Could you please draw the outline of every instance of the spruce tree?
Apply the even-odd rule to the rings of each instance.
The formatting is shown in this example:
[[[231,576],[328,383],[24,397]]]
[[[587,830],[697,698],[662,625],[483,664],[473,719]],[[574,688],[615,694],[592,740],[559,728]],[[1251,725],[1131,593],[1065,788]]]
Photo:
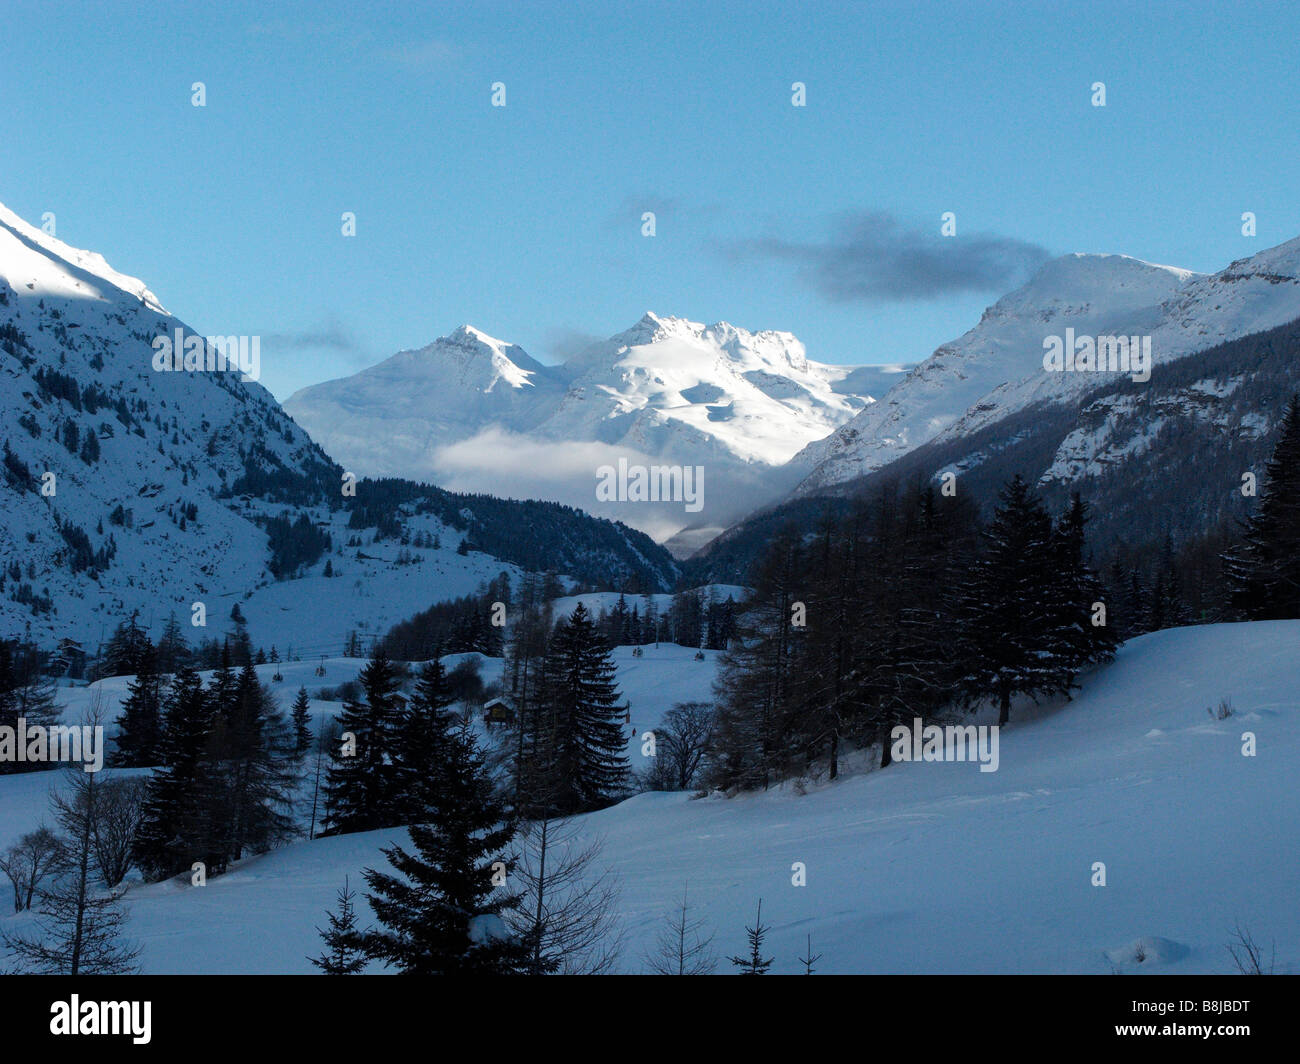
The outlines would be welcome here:
[[[344,886],[338,893],[338,912],[327,912],[328,930],[316,928],[326,945],[326,951],[317,957],[309,958],[314,965],[328,975],[346,975],[357,974],[364,970],[368,960],[361,946],[361,936],[356,926],[355,891],[351,890],[346,877]]]
[[[1051,518],[1028,484],[1017,474],[999,495],[1000,504],[984,534],[984,547],[976,564],[966,596],[964,634],[970,668],[965,680],[969,692],[976,697],[992,695],[999,705],[999,725],[1007,724],[1011,700],[1015,694],[1039,695],[1067,691],[1073,678],[1064,650],[1055,567],[1058,557]]]
[[[158,668],[158,652],[151,647],[142,655],[138,673],[128,686],[128,694],[122,706],[114,760],[114,764],[121,767],[150,767],[158,764],[161,753],[163,729],[163,704],[167,685]]]
[[[1100,580],[1086,561],[1086,527],[1089,510],[1077,491],[1072,496],[1070,507],[1057,522],[1055,530],[1056,573],[1053,585],[1057,590],[1055,630],[1060,641],[1057,648],[1060,659],[1071,680],[1079,668],[1112,660],[1118,641]],[[1100,620],[1103,615],[1094,608],[1098,602],[1105,608],[1104,623],[1094,623],[1094,618]]]
[[[54,678],[42,673],[38,649],[29,642],[0,639],[0,726],[16,727],[19,718],[25,720],[28,727],[49,727],[59,723],[62,714],[56,703],[56,684]],[[53,767],[51,762],[6,761],[0,761],[0,774],[36,771]]]
[[[394,872],[365,870],[371,908],[382,927],[362,934],[362,947],[367,955],[405,974],[507,974],[522,971],[528,958],[527,944],[508,933],[501,914],[517,904],[516,896],[500,888],[507,880],[514,861],[506,852],[516,829],[493,791],[493,785],[467,724],[462,723],[447,733],[447,743],[427,770],[437,782],[436,804],[427,810],[427,821],[409,826],[411,850],[395,845],[382,850]]]
[[[359,675],[363,700],[348,699],[338,720],[341,732],[353,738],[337,750],[327,776],[326,793],[327,817],[325,834],[340,834],[392,826],[400,822],[393,769],[399,719],[396,697],[400,684],[399,673],[382,648],[378,647]]]
[[[755,926],[746,928],[750,951],[748,956],[732,956],[729,961],[740,970],[738,974],[747,975],[766,975],[774,959],[773,957],[763,958],[762,953],[763,938],[770,928],[761,922],[761,899],[759,899]]]
[[[203,768],[203,755],[212,725],[210,701],[197,673],[187,666],[178,673],[167,696],[161,766],[150,777],[144,811],[133,849],[136,862],[147,879],[154,880],[176,874],[202,858],[200,840],[195,837],[195,829],[200,819],[198,799]]]
[[[294,733],[294,758],[301,762],[312,745],[313,735],[311,727],[309,698],[306,688],[301,686],[291,710],[291,717]]]
[[[103,666],[100,672],[100,676],[121,676],[138,674],[141,663],[151,644],[147,633],[138,626],[137,619],[138,613],[133,611],[129,619],[119,624],[105,649]]]
[[[436,808],[441,799],[438,769],[448,757],[454,720],[448,709],[453,702],[446,674],[436,650],[433,658],[423,666],[411,698],[399,717],[396,726],[393,773],[396,800],[400,810],[399,823],[424,822]]]
[[[1279,440],[1267,465],[1259,501],[1247,524],[1241,544],[1225,557],[1232,605],[1247,620],[1300,619],[1300,396],[1292,396],[1283,419]]]
[[[721,656],[721,670],[716,684],[717,710],[708,783],[716,787],[767,787],[777,773],[782,759],[783,734],[791,713],[795,647],[798,636],[792,607],[801,599],[807,587],[800,550],[800,533],[791,525],[779,531],[755,569],[752,579],[754,591],[737,615],[737,638],[732,648]]]
[[[628,765],[623,721],[627,707],[619,705],[619,693],[615,680],[615,668],[607,642],[598,634],[586,608],[580,602],[570,617],[559,625],[551,640],[544,664],[541,714],[542,742],[552,748],[545,756],[554,769],[556,811],[567,812],[596,808],[618,796],[626,784]]]
[[[174,674],[177,670],[190,661],[191,653],[182,629],[176,615],[172,612],[157,646],[158,670],[165,674]]]
[[[221,807],[227,814],[229,832],[223,849],[230,860],[240,860],[248,849],[259,853],[289,835],[292,826],[288,813],[294,745],[274,698],[259,681],[251,663],[239,673],[231,708],[224,721],[225,748],[219,752],[222,788]]]

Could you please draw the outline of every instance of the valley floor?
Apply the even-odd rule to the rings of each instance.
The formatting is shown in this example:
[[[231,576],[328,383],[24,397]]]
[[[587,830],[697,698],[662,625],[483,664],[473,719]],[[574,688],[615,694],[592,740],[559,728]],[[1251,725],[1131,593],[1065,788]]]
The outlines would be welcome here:
[[[1227,948],[1237,925],[1250,930],[1281,971],[1300,972],[1300,621],[1208,626],[1158,632],[1124,645],[1114,664],[1089,676],[1072,703],[1019,708],[1001,737],[999,771],[982,774],[975,763],[904,763],[837,781],[725,799],[650,792],[581,819],[581,832],[604,838],[603,857],[618,873],[627,943],[620,968],[639,973],[667,914],[687,887],[721,957],[741,952],[760,896],[774,973],[795,973],[809,933],[821,973],[984,973],[1233,972]],[[321,952],[317,933],[346,875],[356,888],[362,868],[383,862],[377,850],[405,834],[391,830],[294,844],[242,863],[201,889],[169,883],[136,887],[128,894],[128,933],[143,947],[142,966],[149,973],[311,972],[306,956]],[[619,649],[620,671],[639,727],[691,693],[705,698],[714,668],[685,652],[652,663]],[[0,778],[0,846],[43,819],[51,773]],[[1236,708],[1225,721],[1206,713],[1224,698]],[[805,864],[807,886],[791,885],[795,861]],[[1092,886],[1095,862],[1105,863],[1106,886]],[[1245,732],[1255,735],[1257,755],[1242,756]],[[16,930],[26,917],[5,917],[0,925]]]

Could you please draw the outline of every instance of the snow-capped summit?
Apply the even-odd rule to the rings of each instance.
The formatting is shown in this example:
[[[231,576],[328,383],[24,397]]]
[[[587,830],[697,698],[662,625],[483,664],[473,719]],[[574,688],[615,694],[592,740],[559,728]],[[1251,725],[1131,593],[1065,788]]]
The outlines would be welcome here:
[[[807,472],[799,492],[816,491],[872,472],[925,443],[963,437],[1039,402],[1069,402],[1099,384],[1099,373],[1045,371],[1044,342],[1056,336],[1150,336],[1153,373],[1162,364],[1223,342],[1300,318],[1300,239],[1266,250],[1209,275],[1119,255],[1071,254],[1049,261],[1022,287],[989,306],[978,324],[960,338],[943,345],[902,379],[887,395],[828,437],[806,447],[791,464]]]
[[[357,472],[430,478],[437,470],[422,458],[443,445],[471,436],[489,424],[523,432],[536,421],[539,401],[556,402],[563,391],[564,381],[521,349],[466,323],[422,348],[402,351],[352,376],[301,389],[287,400],[284,408],[332,453]]]
[[[131,614],[156,633],[171,613],[184,618],[201,602],[216,635],[238,601],[256,641],[340,646],[349,628],[380,632],[442,596],[462,595],[547,542],[547,563],[568,574],[612,564],[620,574],[637,573],[647,586],[662,586],[675,578],[671,561],[641,536],[577,515],[506,503],[487,505],[412,486],[410,506],[385,514],[385,523],[403,525],[401,555],[371,541],[365,557],[343,549],[353,532],[338,468],[259,383],[228,367],[158,365],[158,339],[187,344],[199,334],[164,310],[142,282],[111,269],[101,257],[57,241],[0,207],[0,543],[0,632],[28,632],[42,647],[70,637],[90,652]],[[431,349],[402,355],[400,379],[423,375],[452,393],[473,394],[466,381],[488,390],[488,399],[530,391],[552,379],[522,352],[467,326]],[[534,540],[522,551],[509,539],[527,521]],[[406,565],[423,564],[423,580],[412,581]],[[471,531],[478,548],[457,553]]]
[[[595,470],[622,457],[633,463],[655,462],[708,468],[702,527],[722,526],[794,486],[779,470],[803,445],[827,435],[884,392],[904,366],[833,366],[809,360],[803,344],[790,332],[747,330],[723,321],[711,325],[648,311],[628,328],[580,350],[561,365],[541,365],[519,348],[466,325],[418,351],[400,353],[353,376],[304,389],[287,399],[286,410],[350,468],[365,473],[429,479],[463,490],[554,499],[624,521],[664,538],[687,522],[679,504],[671,516],[640,505],[600,506],[594,495]]]
[[[375,474],[444,479],[449,471],[448,448],[456,448],[458,487],[488,489],[462,464],[468,454],[495,466],[487,451],[500,448],[501,433],[520,435],[540,446],[563,446],[573,455],[591,445],[692,465],[710,463],[712,476],[740,469],[748,478],[785,462],[802,446],[829,433],[882,393],[901,368],[831,366],[809,360],[803,344],[790,332],[747,330],[722,321],[711,325],[648,311],[629,328],[580,350],[561,366],[543,366],[517,347],[467,325],[419,350],[400,353],[353,376],[304,389],[288,399],[286,409],[348,467]],[[584,463],[581,502],[590,499],[590,460]],[[468,445],[482,436],[482,448]]]
[[[30,224],[0,203],[0,267],[15,290],[42,298],[46,296],[113,301],[123,292],[133,296],[144,307],[162,314],[167,313],[143,281],[113,270],[99,253],[74,248]]]

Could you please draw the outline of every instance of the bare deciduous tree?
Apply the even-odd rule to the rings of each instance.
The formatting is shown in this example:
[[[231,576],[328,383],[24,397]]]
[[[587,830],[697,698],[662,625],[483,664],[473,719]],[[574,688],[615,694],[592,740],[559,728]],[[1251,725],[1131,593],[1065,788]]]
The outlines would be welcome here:
[[[510,930],[529,943],[532,951],[531,969],[533,973],[596,974],[611,972],[623,945],[624,934],[617,917],[618,882],[612,869],[598,865],[602,850],[600,840],[582,841],[574,821],[545,817],[527,824],[517,838],[518,855],[512,887],[521,897],[519,907],[503,914]]]
[[[38,890],[38,937],[12,936],[0,931],[0,941],[19,959],[20,971],[35,974],[132,974],[140,951],[123,943],[120,936],[123,915],[118,902],[121,894],[111,891],[106,894],[93,890],[91,879],[94,828],[102,787],[95,772],[87,772],[78,764],[67,771],[67,792],[52,799],[60,827],[67,833],[67,874],[56,881],[51,889]],[[90,708],[85,723],[92,727],[101,727],[104,718],[102,702],[97,698]]]
[[[15,913],[30,909],[35,894],[44,880],[59,869],[65,857],[63,844],[49,828],[41,826],[37,830],[27,833],[0,856],[0,868],[12,884]]]
[[[148,790],[147,778],[142,777],[114,777],[103,780],[97,787],[95,798],[96,810],[91,822],[92,843],[96,865],[106,886],[115,887],[123,881],[132,864],[132,852],[136,835],[144,814],[144,805]]]
[[[662,724],[656,732],[656,757],[647,782],[656,789],[688,790],[693,786],[702,760],[707,750],[713,730],[714,712],[711,704],[700,702],[677,703],[664,717]]]
[[[1262,948],[1254,940],[1250,931],[1237,924],[1233,936],[1233,941],[1228,944],[1227,948],[1240,974],[1247,975],[1275,974],[1276,950],[1274,946],[1267,970],[1262,964]]]
[[[645,958],[653,974],[668,975],[698,975],[713,974],[718,961],[711,948],[714,934],[702,935],[703,921],[691,916],[687,888],[684,888],[681,904],[665,917],[666,926],[659,932],[655,952]]]

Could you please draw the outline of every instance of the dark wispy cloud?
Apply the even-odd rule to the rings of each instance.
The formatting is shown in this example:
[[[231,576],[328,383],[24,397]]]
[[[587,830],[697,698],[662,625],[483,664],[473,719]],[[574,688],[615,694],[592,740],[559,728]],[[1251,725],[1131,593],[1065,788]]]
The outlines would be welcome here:
[[[329,352],[350,364],[364,365],[373,360],[370,353],[362,345],[348,327],[340,322],[332,320],[299,330],[283,332],[265,332],[261,334],[261,342],[264,350],[275,353],[318,352]]]
[[[834,220],[828,236],[820,240],[802,241],[779,236],[733,239],[718,245],[726,255],[736,262],[773,261],[793,264],[802,277],[831,301],[874,303],[929,300],[967,292],[1005,291],[1024,282],[1053,253],[1035,243],[984,233],[946,237],[940,235],[938,221],[930,232],[903,223],[890,213],[877,211],[840,215]]]

